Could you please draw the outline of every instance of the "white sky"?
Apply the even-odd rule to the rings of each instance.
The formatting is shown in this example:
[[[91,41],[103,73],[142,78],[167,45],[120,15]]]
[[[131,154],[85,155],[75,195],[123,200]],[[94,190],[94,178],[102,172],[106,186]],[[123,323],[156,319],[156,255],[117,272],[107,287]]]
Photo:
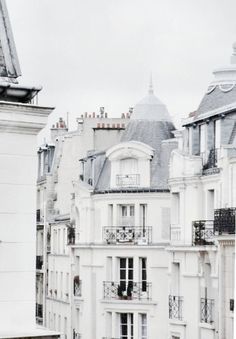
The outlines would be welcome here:
[[[110,116],[119,116],[146,95],[151,70],[152,71],[156,95],[166,104],[174,120],[178,124],[181,118],[197,108],[208,84],[212,77],[212,69],[228,63],[232,48],[232,44],[236,39],[236,0],[7,0],[9,12],[23,76],[21,81],[28,84],[44,86],[39,98],[41,105],[55,106],[56,110],[49,119],[50,126],[60,116],[66,117],[66,112],[70,112],[70,126],[75,127],[75,118],[85,112],[98,112],[100,106],[104,106]]]

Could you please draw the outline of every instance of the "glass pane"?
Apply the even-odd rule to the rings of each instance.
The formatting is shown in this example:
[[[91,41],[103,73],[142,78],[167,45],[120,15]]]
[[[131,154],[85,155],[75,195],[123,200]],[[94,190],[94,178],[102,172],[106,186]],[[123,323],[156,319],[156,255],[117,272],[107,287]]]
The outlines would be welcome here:
[[[126,278],[126,271],[124,270],[120,270],[120,278],[121,280],[125,280]]]
[[[127,206],[122,206],[122,216],[127,216]]]
[[[133,258],[129,258],[129,266],[127,267],[132,268],[133,268]]]
[[[130,216],[134,216],[134,206],[130,206]]]
[[[126,259],[124,258],[120,258],[120,268],[126,268]]]

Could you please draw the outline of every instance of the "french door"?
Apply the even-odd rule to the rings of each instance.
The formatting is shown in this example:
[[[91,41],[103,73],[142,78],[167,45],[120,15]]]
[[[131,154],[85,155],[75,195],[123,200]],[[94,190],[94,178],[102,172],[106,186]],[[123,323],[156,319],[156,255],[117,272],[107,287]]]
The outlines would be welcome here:
[[[133,258],[120,258],[120,268],[119,272],[120,276],[120,286],[122,291],[127,291],[128,286],[129,287],[131,288],[133,285]]]
[[[132,339],[134,338],[133,333],[133,313],[121,313],[120,316],[120,339]]]
[[[135,210],[135,206],[133,205],[120,205],[120,219],[121,225],[119,226],[134,226],[134,220]]]

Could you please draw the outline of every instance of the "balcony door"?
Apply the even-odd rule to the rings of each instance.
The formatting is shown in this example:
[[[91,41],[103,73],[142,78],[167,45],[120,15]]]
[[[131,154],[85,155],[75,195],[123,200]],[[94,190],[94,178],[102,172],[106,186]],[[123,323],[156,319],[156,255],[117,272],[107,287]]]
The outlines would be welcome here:
[[[131,313],[121,313],[120,316],[120,339],[132,339],[134,338],[134,334],[132,333],[134,332],[133,327],[133,314]]]
[[[133,228],[134,224],[135,208],[135,206],[134,205],[120,205],[120,226],[132,226]]]
[[[119,270],[120,280],[120,287],[123,295],[127,294],[128,297],[129,295],[129,291],[131,291],[133,286],[133,258],[120,258],[120,266]]]

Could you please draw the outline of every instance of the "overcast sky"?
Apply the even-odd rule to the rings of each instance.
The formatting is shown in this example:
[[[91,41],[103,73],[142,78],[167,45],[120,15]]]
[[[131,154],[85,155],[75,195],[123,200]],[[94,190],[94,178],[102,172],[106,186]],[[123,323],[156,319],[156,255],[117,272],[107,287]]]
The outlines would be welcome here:
[[[40,84],[44,87],[39,98],[42,105],[56,106],[56,109],[49,121],[50,125],[60,116],[66,117],[66,112],[70,112],[70,126],[75,127],[75,118],[85,112],[98,111],[100,106],[104,106],[110,116],[120,116],[146,95],[151,70],[152,71],[156,95],[166,104],[175,122],[179,123],[180,119],[197,108],[211,78],[213,69],[222,65],[227,64],[232,51],[232,44],[236,39],[236,0],[230,0],[32,0],[6,0],[7,2],[23,76],[21,82],[34,85]]]

